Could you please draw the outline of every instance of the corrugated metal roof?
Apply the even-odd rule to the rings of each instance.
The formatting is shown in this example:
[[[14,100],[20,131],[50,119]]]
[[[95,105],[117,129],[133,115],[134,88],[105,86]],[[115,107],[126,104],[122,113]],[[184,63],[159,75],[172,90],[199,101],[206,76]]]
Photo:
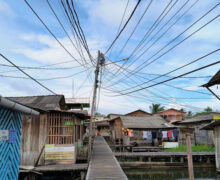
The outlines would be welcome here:
[[[7,99],[9,99],[13,101],[24,105],[32,108],[41,110],[45,111],[54,110],[59,110],[60,108],[61,99],[65,104],[64,96],[62,95],[47,95],[45,96],[34,96],[16,97],[7,97]]]
[[[157,115],[152,115],[154,116],[120,116],[120,117],[125,128],[138,129],[162,129],[173,128],[176,127],[172,125],[167,123],[168,122],[161,117]]]
[[[141,109],[140,109],[133,111],[126,114],[124,115],[129,115],[136,112],[141,112],[145,113],[149,115],[153,115],[152,114]]]
[[[205,87],[209,87],[217,84],[220,84],[220,69],[211,79],[209,82],[201,86]]]
[[[88,98],[66,98],[65,100],[66,104],[90,104],[90,99]]]
[[[219,126],[220,124],[220,120],[215,120],[217,121],[214,121],[200,129],[205,130],[213,130],[215,126]]]
[[[214,118],[214,114],[218,114],[220,113],[215,113],[213,112],[205,115],[201,115],[196,117],[190,118],[188,118],[182,121],[178,122],[180,124],[194,123],[198,122],[207,121],[212,121]]]

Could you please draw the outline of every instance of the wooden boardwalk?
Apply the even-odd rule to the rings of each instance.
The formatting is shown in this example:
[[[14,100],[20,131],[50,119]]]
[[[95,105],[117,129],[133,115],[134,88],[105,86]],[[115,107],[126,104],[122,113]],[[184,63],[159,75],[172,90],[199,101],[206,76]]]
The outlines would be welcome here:
[[[118,157],[118,156],[125,157],[162,157],[160,156],[164,157],[177,156],[187,156],[187,153],[185,152],[115,152],[114,155]],[[215,156],[215,152],[192,152],[192,156]]]
[[[127,177],[123,171],[120,165],[116,159],[110,148],[102,136],[96,136],[94,142],[93,146],[93,150],[90,163],[89,164],[88,172],[87,173],[86,180],[102,180],[106,179],[125,180],[129,179]]]

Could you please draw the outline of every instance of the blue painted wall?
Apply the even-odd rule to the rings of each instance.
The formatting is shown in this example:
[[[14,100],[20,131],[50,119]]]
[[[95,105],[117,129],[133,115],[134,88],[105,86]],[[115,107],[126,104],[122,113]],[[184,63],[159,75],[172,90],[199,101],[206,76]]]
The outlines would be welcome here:
[[[18,179],[19,168],[20,154],[20,144],[21,140],[22,124],[22,114],[19,112],[8,109],[1,107],[0,108],[0,130],[16,130],[17,134],[16,138],[14,143],[9,143],[9,141],[0,141],[0,180],[14,180]]]

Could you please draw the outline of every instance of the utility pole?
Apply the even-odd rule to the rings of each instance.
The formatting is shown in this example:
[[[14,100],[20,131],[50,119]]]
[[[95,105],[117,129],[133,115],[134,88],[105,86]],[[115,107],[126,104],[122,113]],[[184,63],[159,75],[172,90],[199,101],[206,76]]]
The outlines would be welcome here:
[[[100,64],[100,60],[101,54],[99,50],[98,49],[97,65],[96,64],[95,76],[94,85],[93,92],[93,96],[91,110],[91,115],[89,129],[89,140],[88,155],[88,160],[89,162],[91,158],[92,148],[92,122],[94,118],[95,108],[96,102],[96,98],[98,83],[99,70]]]

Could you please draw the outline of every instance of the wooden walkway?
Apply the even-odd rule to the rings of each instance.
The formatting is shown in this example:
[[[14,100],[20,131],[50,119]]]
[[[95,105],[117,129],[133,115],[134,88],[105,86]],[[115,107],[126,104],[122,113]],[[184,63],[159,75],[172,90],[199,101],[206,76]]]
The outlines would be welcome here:
[[[108,179],[122,180],[126,180],[128,179],[124,172],[123,171],[120,165],[116,159],[110,148],[102,136],[96,136],[94,142],[93,146],[93,150],[90,163],[89,164],[88,172],[87,173],[86,180],[103,180]]]
[[[114,155],[118,157],[118,156],[125,157],[150,157],[148,156],[153,157],[162,157],[160,156],[164,157],[177,156],[187,156],[187,153],[185,152],[115,152]],[[215,152],[192,152],[192,156],[215,156]]]

